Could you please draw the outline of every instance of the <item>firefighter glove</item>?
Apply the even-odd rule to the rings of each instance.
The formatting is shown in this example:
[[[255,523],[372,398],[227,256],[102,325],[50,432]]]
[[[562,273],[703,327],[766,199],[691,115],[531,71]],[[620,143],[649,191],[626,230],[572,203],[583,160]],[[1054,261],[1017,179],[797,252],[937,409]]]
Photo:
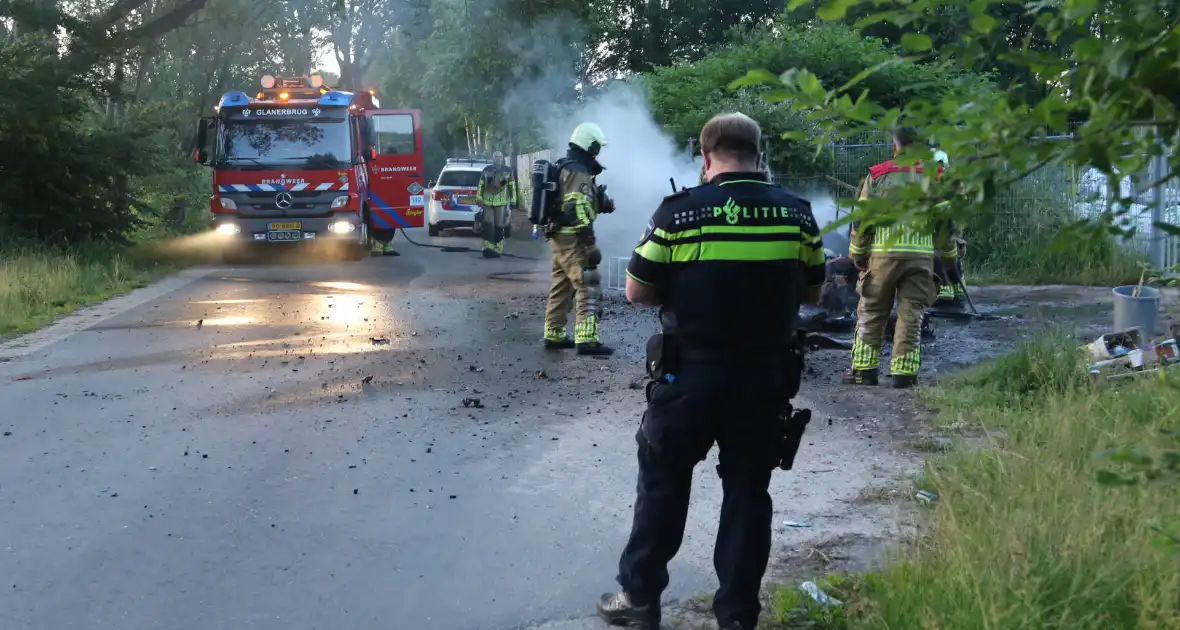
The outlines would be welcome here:
[[[857,270],[863,271],[867,270],[868,266],[869,259],[867,255],[861,256],[851,256],[852,261]]]
[[[606,193],[606,185],[599,185],[597,192],[599,212],[603,214],[609,214],[614,212],[615,208],[615,203]]]

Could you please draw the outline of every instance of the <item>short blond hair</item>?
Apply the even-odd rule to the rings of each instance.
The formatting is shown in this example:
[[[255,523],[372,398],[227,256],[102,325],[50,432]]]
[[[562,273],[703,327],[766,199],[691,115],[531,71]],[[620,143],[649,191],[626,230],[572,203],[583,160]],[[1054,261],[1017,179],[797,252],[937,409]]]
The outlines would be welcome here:
[[[757,160],[760,154],[761,138],[761,130],[759,124],[751,118],[739,112],[716,115],[707,122],[701,130],[699,139],[702,152],[721,153],[732,158],[747,160]]]

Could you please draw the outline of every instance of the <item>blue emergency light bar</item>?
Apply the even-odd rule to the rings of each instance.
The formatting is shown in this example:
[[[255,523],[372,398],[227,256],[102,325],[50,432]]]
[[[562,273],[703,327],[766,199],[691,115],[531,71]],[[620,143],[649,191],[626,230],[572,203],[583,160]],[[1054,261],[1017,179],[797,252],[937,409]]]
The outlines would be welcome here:
[[[240,91],[238,92],[232,92],[224,94],[221,98],[218,105],[219,109],[230,107],[248,106],[251,103],[248,95]]]
[[[318,105],[323,106],[339,106],[346,107],[352,104],[354,97],[354,93],[332,90],[323,94],[318,100]]]

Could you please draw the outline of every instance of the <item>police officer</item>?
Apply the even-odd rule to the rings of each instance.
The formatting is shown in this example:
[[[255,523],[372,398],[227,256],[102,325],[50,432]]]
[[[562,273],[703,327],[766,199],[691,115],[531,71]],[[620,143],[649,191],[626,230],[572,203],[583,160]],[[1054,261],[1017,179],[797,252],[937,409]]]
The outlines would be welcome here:
[[[477,190],[477,201],[482,209],[483,256],[487,258],[499,258],[503,253],[503,242],[507,222],[510,218],[507,208],[518,203],[516,182],[511,170],[506,166],[503,153],[497,150],[493,155],[491,164],[482,171]]]
[[[892,387],[907,388],[916,383],[921,357],[920,332],[924,309],[933,304],[936,298],[934,259],[939,254],[950,282],[957,282],[957,249],[950,238],[955,226],[949,220],[931,233],[903,223],[886,226],[862,226],[854,224],[850,233],[849,253],[860,273],[857,289],[860,296],[852,355],[852,367],[843,374],[844,384],[878,385],[880,354],[886,325],[896,299],[898,307],[891,363]],[[921,163],[913,167],[899,165],[890,160],[870,168],[861,190],[860,199],[889,195],[891,189],[903,186],[923,176]],[[900,128],[894,135],[894,156],[915,142],[916,132],[910,128]]]
[[[714,611],[722,630],[753,629],[760,614],[759,590],[770,552],[772,504],[768,489],[772,470],[782,457],[776,441],[783,424],[780,417],[799,388],[803,362],[794,326],[801,302],[817,303],[826,268],[818,227],[808,202],[771,183],[759,166],[761,130],[755,120],[735,112],[713,118],[701,129],[700,142],[710,183],[667,196],[655,212],[629,262],[625,296],[633,303],[661,307],[662,333],[648,342],[648,406],[638,432],[638,491],[631,534],[619,562],[620,592],[601,596],[597,614],[611,624],[654,629],[660,625],[660,598],[669,581],[667,566],[680,548],[686,521],[693,470],[717,442],[721,450],[718,470],[724,493],[714,560],[720,584],[714,600]]]
[[[550,244],[552,255],[551,287],[547,305],[544,338],[546,349],[563,349],[576,347],[578,355],[609,356],[614,350],[600,342],[598,327],[598,304],[601,280],[598,268],[603,256],[596,245],[593,224],[599,214],[614,212],[614,202],[596,182],[596,176],[604,170],[597,160],[599,153],[606,145],[606,139],[600,127],[593,123],[582,123],[573,130],[566,156],[554,165],[558,170],[558,193],[561,201],[560,210],[551,229]],[[569,340],[565,326],[571,306],[576,307],[574,340]]]

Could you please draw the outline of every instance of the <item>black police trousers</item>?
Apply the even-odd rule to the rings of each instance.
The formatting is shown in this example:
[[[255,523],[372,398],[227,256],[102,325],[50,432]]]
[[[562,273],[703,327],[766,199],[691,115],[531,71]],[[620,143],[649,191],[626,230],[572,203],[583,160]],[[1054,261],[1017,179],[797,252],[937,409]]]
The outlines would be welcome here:
[[[785,404],[786,372],[778,361],[745,360],[682,362],[672,383],[655,383],[650,391],[647,409],[636,437],[638,445],[638,484],[631,535],[619,562],[618,582],[637,605],[656,604],[669,582],[667,566],[681,547],[686,522],[694,466],[706,458],[715,441],[720,449],[718,470],[724,493],[713,561],[720,585],[714,597],[714,612],[721,628],[736,622],[753,629],[761,611],[759,592],[771,548],[772,504],[768,489],[773,468],[777,466],[776,424]]]

